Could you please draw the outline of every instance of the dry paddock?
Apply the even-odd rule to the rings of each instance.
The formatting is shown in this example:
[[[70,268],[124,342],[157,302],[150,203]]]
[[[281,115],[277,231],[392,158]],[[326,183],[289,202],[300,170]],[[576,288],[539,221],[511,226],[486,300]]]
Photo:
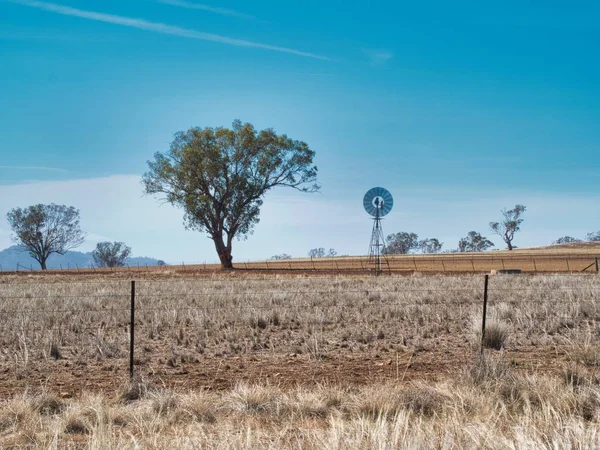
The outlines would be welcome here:
[[[361,385],[382,381],[442,380],[457,373],[477,355],[482,317],[484,276],[480,275],[413,276],[336,276],[302,277],[277,276],[137,279],[135,290],[134,374],[154,384],[183,388],[226,389],[241,381],[288,385],[330,383]],[[0,388],[3,393],[16,393],[27,387],[44,387],[71,396],[83,390],[115,390],[129,380],[131,281],[118,279],[87,279],[3,277],[0,286]],[[488,335],[499,332],[502,338],[500,353],[517,370],[559,373],[572,366],[594,371],[599,364],[600,277],[593,275],[551,275],[526,276],[499,275],[490,277],[487,319]]]
[[[134,381],[129,380],[131,281],[118,274],[83,276],[47,275],[5,276],[0,278],[0,448],[287,448],[291,449],[482,448],[596,448],[600,443],[600,277],[591,274],[499,275],[490,277],[485,352],[479,355],[484,277],[479,275],[350,276],[346,275],[308,276],[238,273],[191,278],[166,271],[135,279]]]

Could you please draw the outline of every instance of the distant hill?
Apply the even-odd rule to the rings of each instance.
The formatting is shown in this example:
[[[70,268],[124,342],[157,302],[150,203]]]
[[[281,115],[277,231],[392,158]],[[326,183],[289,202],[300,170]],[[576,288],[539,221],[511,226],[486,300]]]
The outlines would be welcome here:
[[[25,251],[20,251],[19,246],[12,246],[8,248],[0,251],[0,265],[2,271],[15,271],[19,265],[19,270],[31,269],[36,270],[40,269],[39,263],[34,259]],[[77,267],[81,268],[85,267],[89,268],[93,263],[92,252],[85,253],[76,251],[70,251],[63,255],[52,254],[47,261],[47,269],[75,268]],[[147,257],[133,257],[126,260],[126,264],[133,266],[157,265],[158,259]]]

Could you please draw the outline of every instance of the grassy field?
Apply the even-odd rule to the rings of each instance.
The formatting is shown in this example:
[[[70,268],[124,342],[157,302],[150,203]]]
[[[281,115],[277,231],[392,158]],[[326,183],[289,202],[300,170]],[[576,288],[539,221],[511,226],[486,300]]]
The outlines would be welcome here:
[[[128,383],[130,283],[117,277],[7,276],[0,278],[0,408],[0,447],[163,448],[168,445],[184,448],[314,448],[592,448],[599,443],[600,279],[597,275],[554,275],[491,276],[490,281],[485,354],[479,357],[483,288],[482,275],[410,276],[310,276],[233,274],[200,278],[185,278],[166,271],[136,282],[135,383]]]

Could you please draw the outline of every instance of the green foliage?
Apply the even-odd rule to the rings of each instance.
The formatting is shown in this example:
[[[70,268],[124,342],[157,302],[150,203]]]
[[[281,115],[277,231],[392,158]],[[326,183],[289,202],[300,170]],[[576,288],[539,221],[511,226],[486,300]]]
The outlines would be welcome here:
[[[388,235],[387,239],[387,243],[386,247],[384,251],[385,254],[407,254],[416,249],[419,248],[419,244],[418,235],[414,233],[410,232],[399,232]]]
[[[96,266],[101,267],[121,267],[125,265],[125,260],[131,255],[131,248],[127,246],[122,242],[99,242],[92,253],[92,257]]]
[[[487,250],[495,245],[495,244],[479,233],[474,231],[470,231],[465,238],[463,238],[459,241],[458,248],[459,252],[478,252]]]
[[[231,244],[234,237],[245,238],[259,221],[259,215],[265,193],[276,186],[290,187],[303,192],[314,192],[320,189],[316,183],[317,167],[312,165],[315,152],[304,142],[290,139],[285,135],[278,135],[271,129],[256,131],[253,125],[236,120],[230,128],[192,128],[185,132],[177,132],[168,153],[156,153],[153,161],[148,161],[149,171],[142,176],[146,194],[161,194],[166,201],[184,209],[186,228],[208,233],[213,240],[223,268],[232,268]]]
[[[587,234],[586,236],[586,240],[590,242],[600,242],[600,231],[596,231],[598,232],[592,232]]]
[[[24,208],[13,208],[7,215],[7,219],[14,233],[13,240],[28,252],[40,265],[42,270],[46,270],[46,262],[49,256],[53,253],[64,255],[67,251],[80,245],[84,242],[85,235],[80,227],[80,214],[77,208],[53,204],[48,205],[38,204]]]
[[[516,205],[513,209],[507,210],[506,208],[501,211],[503,218],[501,222],[490,222],[490,227],[493,232],[501,237],[506,244],[509,250],[513,250],[514,246],[512,244],[515,233],[520,230],[520,225],[523,221],[522,215],[526,211],[526,207],[522,205]]]
[[[440,253],[444,244],[436,238],[428,238],[430,239],[425,239],[418,242],[418,246],[422,252],[422,253],[427,254],[431,254]]]

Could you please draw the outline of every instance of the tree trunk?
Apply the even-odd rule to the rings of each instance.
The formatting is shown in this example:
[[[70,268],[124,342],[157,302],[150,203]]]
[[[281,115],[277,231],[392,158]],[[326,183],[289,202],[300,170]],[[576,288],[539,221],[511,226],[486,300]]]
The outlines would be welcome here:
[[[231,244],[227,245],[223,242],[223,237],[219,235],[213,235],[212,238],[215,244],[215,247],[220,260],[222,270],[223,269],[233,269],[232,261],[231,248]]]
[[[41,270],[45,271],[46,269],[47,271],[46,260],[48,258],[41,258],[40,264],[41,266]]]
[[[513,247],[511,241],[507,241],[508,250],[511,251],[513,250]]]

